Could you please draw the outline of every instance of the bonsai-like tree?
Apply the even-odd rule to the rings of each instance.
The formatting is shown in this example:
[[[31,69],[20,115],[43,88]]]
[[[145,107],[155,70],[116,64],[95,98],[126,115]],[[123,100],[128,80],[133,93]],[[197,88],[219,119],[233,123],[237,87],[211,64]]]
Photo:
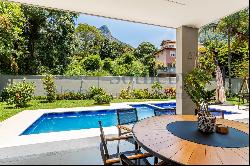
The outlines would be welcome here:
[[[210,113],[208,110],[208,104],[211,99],[214,95],[215,89],[211,90],[207,90],[206,87],[206,85],[210,83],[211,77],[204,71],[199,68],[195,67],[191,72],[187,74],[184,80],[184,88],[186,92],[194,103],[195,103],[196,107],[196,108],[195,112],[197,113],[200,111],[204,111],[206,115],[210,115]]]
[[[215,93],[215,89],[211,90],[209,90],[205,87],[209,84],[213,77],[213,75],[212,75],[215,70],[216,65],[215,67],[214,61],[212,56],[200,56],[197,63],[195,68],[185,76],[184,81],[184,89],[196,106],[195,113],[202,111],[207,115],[210,115],[210,112],[208,110],[208,104],[211,100]]]

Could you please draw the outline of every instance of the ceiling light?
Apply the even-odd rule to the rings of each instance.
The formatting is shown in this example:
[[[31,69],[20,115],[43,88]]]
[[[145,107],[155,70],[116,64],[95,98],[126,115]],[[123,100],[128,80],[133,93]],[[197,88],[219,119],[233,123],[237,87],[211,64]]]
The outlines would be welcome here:
[[[173,0],[163,0],[171,3],[175,3],[176,4],[185,6],[187,4]]]

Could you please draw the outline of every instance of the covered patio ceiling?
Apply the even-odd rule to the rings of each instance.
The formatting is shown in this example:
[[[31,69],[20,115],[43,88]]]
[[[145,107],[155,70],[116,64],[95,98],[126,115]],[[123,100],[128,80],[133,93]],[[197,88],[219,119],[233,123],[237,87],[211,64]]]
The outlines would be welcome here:
[[[249,6],[248,0],[11,0],[9,1],[17,2],[34,5],[57,9],[70,11],[104,17],[135,22],[148,24],[161,26],[166,27],[177,28],[181,26],[187,26],[197,28],[199,28],[203,26],[219,19]]]

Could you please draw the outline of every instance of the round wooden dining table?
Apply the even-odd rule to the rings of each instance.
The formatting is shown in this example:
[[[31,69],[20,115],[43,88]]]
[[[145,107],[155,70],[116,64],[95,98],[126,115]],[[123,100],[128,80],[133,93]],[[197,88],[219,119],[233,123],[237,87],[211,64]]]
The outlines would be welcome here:
[[[215,146],[199,143],[185,139],[181,138],[175,134],[168,130],[167,126],[176,122],[182,121],[189,122],[193,121],[193,122],[197,121],[197,116],[191,115],[164,115],[160,116],[156,116],[144,119],[138,122],[134,125],[132,130],[134,139],[136,140],[141,147],[153,155],[164,161],[169,161],[173,162],[177,164],[192,165],[196,164],[201,165],[249,165],[249,146],[247,141],[246,145],[239,147],[225,147]],[[246,135],[247,139],[249,139],[249,129],[248,124],[243,123],[224,119],[220,119],[216,119],[216,123],[224,125],[229,127],[234,130],[236,130]],[[234,138],[228,137],[230,138],[225,137],[224,141],[235,141]],[[238,144],[241,144],[240,140]],[[231,143],[237,143],[236,141]]]

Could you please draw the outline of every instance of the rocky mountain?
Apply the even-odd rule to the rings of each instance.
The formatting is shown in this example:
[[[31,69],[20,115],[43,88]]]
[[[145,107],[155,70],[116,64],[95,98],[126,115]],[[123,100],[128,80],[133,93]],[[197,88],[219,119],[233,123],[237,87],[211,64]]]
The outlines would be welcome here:
[[[112,41],[119,43],[123,45],[127,45],[126,46],[131,48],[133,49],[134,48],[130,45],[121,41],[114,37],[113,37],[111,32],[107,26],[105,25],[101,26],[100,28],[98,28],[105,37]]]
[[[121,41],[112,36],[112,34],[108,27],[105,25],[101,26],[100,28],[98,28],[102,33],[105,37],[112,41],[117,41],[115,42],[123,43]]]

